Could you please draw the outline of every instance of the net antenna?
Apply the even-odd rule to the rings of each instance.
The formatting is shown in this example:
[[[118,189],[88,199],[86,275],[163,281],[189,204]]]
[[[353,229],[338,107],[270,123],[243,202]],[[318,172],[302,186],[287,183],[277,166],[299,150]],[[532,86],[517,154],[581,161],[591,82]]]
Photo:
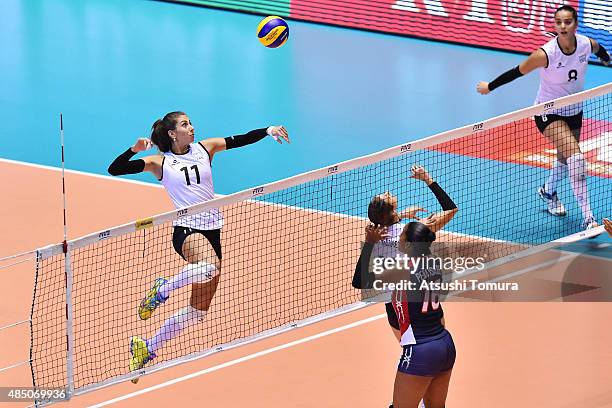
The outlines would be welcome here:
[[[72,298],[73,275],[71,265],[71,254],[68,247],[67,234],[66,198],[65,177],[65,150],[64,137],[63,114],[60,112],[60,127],[61,149],[62,186],[63,206],[63,227],[64,231],[63,242],[63,249],[65,264],[66,300],[66,319],[67,323],[66,327],[67,347],[67,390],[66,394],[67,400],[71,398],[74,392],[74,367],[73,363],[74,349],[73,321]]]
[[[65,177],[65,152],[63,120],[63,115],[64,114],[60,113],[60,127],[61,149],[61,163],[62,185],[63,207],[63,221],[64,241],[63,239],[64,253],[68,252],[67,251],[67,228],[66,205],[66,200]]]

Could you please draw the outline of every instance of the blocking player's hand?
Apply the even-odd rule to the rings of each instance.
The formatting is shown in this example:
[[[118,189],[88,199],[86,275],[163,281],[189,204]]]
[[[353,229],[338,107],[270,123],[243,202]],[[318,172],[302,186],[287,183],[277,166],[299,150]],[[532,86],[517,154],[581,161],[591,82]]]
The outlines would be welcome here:
[[[420,165],[414,165],[411,167],[411,171],[412,175],[409,177],[412,178],[423,181],[428,185],[432,183],[433,179],[424,167]]]
[[[412,219],[417,218],[417,213],[422,212],[427,212],[427,210],[421,207],[416,206],[412,206],[405,209],[399,213],[400,218],[403,219]]]
[[[383,226],[377,226],[373,224],[369,224],[365,230],[365,241],[368,243],[373,244],[389,237],[389,233],[387,232],[387,228]]]

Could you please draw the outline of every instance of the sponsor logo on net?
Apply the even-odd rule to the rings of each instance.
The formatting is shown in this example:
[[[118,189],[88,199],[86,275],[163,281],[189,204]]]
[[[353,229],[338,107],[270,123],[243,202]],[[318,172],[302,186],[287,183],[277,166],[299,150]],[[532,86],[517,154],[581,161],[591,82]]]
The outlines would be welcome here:
[[[483,122],[473,125],[472,130],[472,132],[476,132],[481,131],[484,129],[484,122]]]

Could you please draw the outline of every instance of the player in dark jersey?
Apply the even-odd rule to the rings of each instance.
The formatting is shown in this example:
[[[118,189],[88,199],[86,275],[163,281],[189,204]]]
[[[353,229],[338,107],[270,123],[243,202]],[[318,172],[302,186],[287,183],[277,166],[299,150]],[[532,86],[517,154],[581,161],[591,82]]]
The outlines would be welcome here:
[[[393,310],[387,309],[390,323],[394,321],[400,330],[400,341],[403,351],[398,367],[394,389],[393,408],[416,407],[422,398],[427,408],[444,407],[455,356],[455,350],[452,338],[444,326],[443,311],[437,297],[429,291],[395,291],[392,295]],[[444,227],[454,216],[458,210],[456,206],[450,198],[422,167],[413,167],[413,177],[425,181],[442,206],[443,211],[406,225],[400,235],[398,249],[412,257],[429,256],[431,243],[436,239],[435,233]],[[356,269],[356,275],[360,275],[359,282],[353,281],[354,286],[358,283],[365,288],[373,287],[374,273],[362,271],[369,263],[375,243],[386,237],[385,227],[370,225],[366,228],[366,241]],[[421,268],[410,275],[410,280],[418,284],[424,280],[430,282],[441,281],[441,271],[433,269]]]

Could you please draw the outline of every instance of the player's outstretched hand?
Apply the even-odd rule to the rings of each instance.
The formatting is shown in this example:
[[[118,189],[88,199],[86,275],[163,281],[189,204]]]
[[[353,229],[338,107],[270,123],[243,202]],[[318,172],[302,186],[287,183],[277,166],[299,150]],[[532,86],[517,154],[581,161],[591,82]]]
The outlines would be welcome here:
[[[603,221],[605,230],[606,230],[611,237],[612,237],[612,221],[606,218]]]
[[[369,224],[365,230],[366,234],[365,235],[365,240],[367,243],[374,244],[379,241],[380,241],[389,237],[389,233],[387,232],[387,228],[383,226],[376,226],[373,224]]]
[[[477,92],[483,95],[485,95],[489,93],[490,91],[488,85],[489,87],[489,83],[487,82],[481,81],[477,84],[476,88]]]
[[[403,219],[412,219],[417,218],[416,216],[418,212],[427,212],[427,210],[421,207],[413,206],[405,209],[399,213],[400,218]]]
[[[284,140],[288,143],[290,143],[290,139],[289,138],[288,133],[284,126],[280,125],[282,126],[270,126],[267,133],[276,141],[280,144],[282,144],[282,140]]]
[[[147,138],[138,138],[136,142],[131,148],[132,151],[136,153],[143,151],[149,150],[150,149],[154,146],[151,140]]]
[[[409,177],[419,180],[423,181],[428,185],[432,183],[433,181],[432,177],[430,175],[424,167],[419,165],[413,165],[411,168],[411,173],[413,174]]]

